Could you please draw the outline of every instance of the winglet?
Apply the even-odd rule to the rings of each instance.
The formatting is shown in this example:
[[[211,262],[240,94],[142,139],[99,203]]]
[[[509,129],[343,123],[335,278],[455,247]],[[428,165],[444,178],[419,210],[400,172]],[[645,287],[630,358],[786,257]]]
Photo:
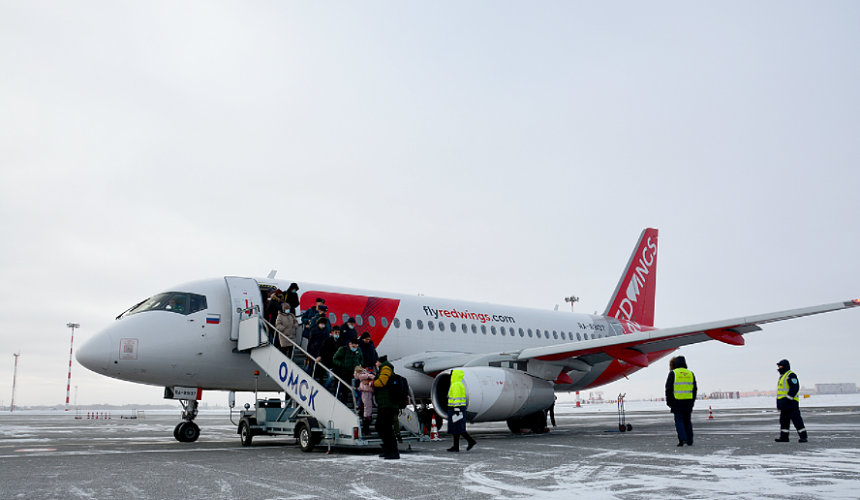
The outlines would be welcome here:
[[[610,316],[620,319],[632,321],[644,326],[654,326],[654,315],[656,284],[656,274],[658,229],[646,228],[642,233],[635,249],[631,256],[613,295],[603,315]]]

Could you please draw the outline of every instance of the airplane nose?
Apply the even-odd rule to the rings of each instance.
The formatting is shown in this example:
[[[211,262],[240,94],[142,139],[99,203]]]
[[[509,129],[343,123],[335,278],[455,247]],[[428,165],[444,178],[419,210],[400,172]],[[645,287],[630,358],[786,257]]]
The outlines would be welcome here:
[[[98,333],[93,337],[87,341],[77,350],[76,357],[77,361],[83,366],[95,372],[103,373],[106,371],[109,364],[111,353],[111,339],[109,331],[105,330]]]

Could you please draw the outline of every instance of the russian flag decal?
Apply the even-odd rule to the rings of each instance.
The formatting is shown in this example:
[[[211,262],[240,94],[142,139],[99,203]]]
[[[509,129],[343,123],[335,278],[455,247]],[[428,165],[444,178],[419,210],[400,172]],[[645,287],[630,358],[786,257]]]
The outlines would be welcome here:
[[[220,314],[210,314],[207,316],[206,323],[209,324],[220,324]]]

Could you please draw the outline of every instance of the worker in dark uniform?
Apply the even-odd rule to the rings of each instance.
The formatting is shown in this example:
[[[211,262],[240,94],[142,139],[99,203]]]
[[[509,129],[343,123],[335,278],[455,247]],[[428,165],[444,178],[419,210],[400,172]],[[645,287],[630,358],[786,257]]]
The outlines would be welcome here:
[[[784,359],[777,363],[778,369],[780,376],[777,389],[777,407],[780,411],[780,437],[774,440],[777,442],[789,442],[789,434],[791,422],[793,423],[799,435],[798,442],[805,443],[809,440],[799,408],[799,391],[800,387],[797,376],[790,368],[790,362]]]
[[[666,402],[674,416],[675,424],[679,442],[677,446],[693,446],[693,432],[691,417],[697,394],[697,387],[694,374],[687,367],[685,358],[680,356],[670,359],[670,370],[665,387]]]

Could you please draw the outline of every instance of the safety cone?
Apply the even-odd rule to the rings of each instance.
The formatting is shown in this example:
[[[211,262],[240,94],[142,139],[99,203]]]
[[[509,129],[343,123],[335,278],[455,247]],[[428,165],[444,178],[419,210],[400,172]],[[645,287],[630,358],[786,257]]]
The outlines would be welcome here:
[[[436,441],[442,441],[437,430],[436,417],[434,414],[432,417],[431,431],[430,434],[430,440],[435,442]]]
[[[712,409],[710,405],[709,407],[709,420],[710,420],[714,419]]]

